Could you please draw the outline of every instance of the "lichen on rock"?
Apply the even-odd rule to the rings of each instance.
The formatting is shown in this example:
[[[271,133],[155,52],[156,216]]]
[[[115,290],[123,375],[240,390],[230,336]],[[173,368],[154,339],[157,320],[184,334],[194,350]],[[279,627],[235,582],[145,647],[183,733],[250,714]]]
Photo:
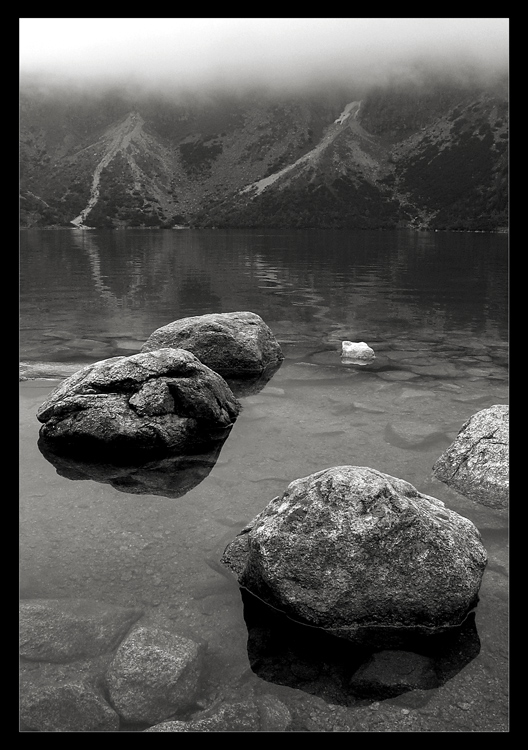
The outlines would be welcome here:
[[[239,414],[240,405],[224,379],[197,359],[192,353],[181,349],[166,348],[125,357],[115,357],[89,365],[62,382],[39,408],[36,416],[43,424],[40,431],[41,438],[68,449],[80,448],[85,451],[123,451],[128,459],[132,453],[159,452],[190,452],[225,438]]]
[[[390,641],[398,630],[427,634],[460,625],[476,604],[487,557],[477,529],[472,522],[445,507],[441,501],[421,493],[405,481],[365,467],[341,466],[324,470],[292,482],[282,496],[275,498],[226,548],[221,561],[235,573],[241,586],[298,621],[330,630],[333,634],[355,641]]]
[[[509,501],[509,405],[494,405],[475,414],[463,424],[455,440],[440,457],[433,466],[433,473],[435,477],[473,501],[492,508],[501,509],[508,507]]]

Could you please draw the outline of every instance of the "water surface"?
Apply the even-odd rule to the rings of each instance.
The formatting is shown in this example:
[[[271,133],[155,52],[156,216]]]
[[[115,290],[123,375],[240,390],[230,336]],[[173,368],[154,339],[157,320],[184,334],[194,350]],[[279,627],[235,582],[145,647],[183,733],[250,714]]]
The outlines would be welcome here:
[[[470,415],[493,404],[508,403],[507,364],[507,236],[500,234],[259,230],[203,231],[27,231],[21,232],[20,272],[20,357],[27,380],[21,382],[20,475],[21,596],[25,598],[87,597],[116,604],[141,606],[153,622],[171,623],[176,631],[208,642],[206,698],[241,679],[262,680],[250,667],[244,607],[237,584],[217,565],[225,545],[292,480],[335,465],[367,466],[411,482],[418,490],[437,497],[478,526],[489,555],[475,621],[480,647],[477,654],[444,684],[401,711],[410,731],[507,731],[508,538],[507,515],[473,503],[432,478],[431,467]],[[103,477],[68,479],[60,475],[39,449],[36,410],[58,381],[49,377],[107,357],[135,353],[154,329],[183,316],[248,309],[261,315],[280,341],[286,360],[262,391],[242,398],[243,410],[220,453],[189,491],[176,495],[144,494]],[[364,341],[376,351],[376,361],[367,367],[345,366],[339,356],[342,340]],[[395,731],[376,713],[365,731]],[[387,700],[373,706],[400,711],[397,701]],[[318,688],[305,684],[306,706]],[[268,673],[269,691],[277,689]]]

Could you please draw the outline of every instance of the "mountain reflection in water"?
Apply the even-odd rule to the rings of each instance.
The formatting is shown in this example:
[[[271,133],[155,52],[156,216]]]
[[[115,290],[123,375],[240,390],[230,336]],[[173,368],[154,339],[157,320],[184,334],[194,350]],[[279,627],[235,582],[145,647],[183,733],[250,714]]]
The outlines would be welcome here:
[[[335,725],[358,731],[508,731],[508,514],[476,504],[434,479],[430,469],[470,415],[495,404],[508,403],[508,236],[495,234],[300,230],[130,231],[27,230],[20,235],[20,352],[25,380],[20,385],[20,594],[27,599],[85,599],[143,610],[147,622],[208,644],[205,681],[199,700],[206,706],[232,689],[242,700],[251,687],[284,702],[300,731],[331,731]],[[489,557],[476,610],[438,653],[410,646],[357,653],[345,641],[320,633],[316,641],[304,641],[291,623],[252,615],[236,581],[218,564],[226,545],[293,480],[339,465],[367,466],[412,483],[423,494],[434,496],[478,527]],[[156,328],[191,315],[248,310],[260,315],[278,338],[285,357],[280,368],[258,384],[232,384],[243,408],[225,442],[209,454],[120,466],[53,455],[38,439],[37,409],[61,378],[99,359],[136,353]],[[366,342],[377,356],[368,366],[342,363],[341,341]],[[43,671],[26,664],[32,682]]]

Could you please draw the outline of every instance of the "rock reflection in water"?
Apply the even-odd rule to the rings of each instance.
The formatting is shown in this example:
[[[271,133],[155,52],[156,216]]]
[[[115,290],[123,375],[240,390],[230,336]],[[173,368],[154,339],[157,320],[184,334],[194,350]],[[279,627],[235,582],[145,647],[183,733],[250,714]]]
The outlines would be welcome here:
[[[51,443],[44,438],[39,438],[38,447],[43,456],[53,465],[59,475],[72,480],[91,480],[110,485],[119,491],[131,494],[141,494],[156,495],[176,499],[183,496],[203,481],[210,473],[217,461],[225,440],[214,443],[208,452],[184,455],[180,453],[173,455],[166,455],[131,463],[116,455],[107,460],[81,457],[77,454],[59,454]]]
[[[236,378],[224,377],[234,395],[238,398],[247,397],[258,394],[267,384],[280,368],[282,364],[281,360],[270,365],[257,375],[252,377]]]
[[[248,656],[251,668],[260,678],[272,683],[288,686],[318,696],[331,703],[349,706],[361,701],[384,700],[414,690],[424,691],[440,687],[453,677],[480,653],[480,641],[476,628],[474,612],[470,613],[461,626],[443,634],[420,638],[414,637],[404,649],[389,648],[373,650],[336,637],[324,630],[299,624],[269,606],[244,589],[240,589],[244,608],[244,617],[248,631]]]

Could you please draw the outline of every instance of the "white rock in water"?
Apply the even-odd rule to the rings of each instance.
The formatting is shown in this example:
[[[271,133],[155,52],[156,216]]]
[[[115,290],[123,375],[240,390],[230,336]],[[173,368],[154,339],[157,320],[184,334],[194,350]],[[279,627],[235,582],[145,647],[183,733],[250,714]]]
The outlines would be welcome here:
[[[342,351],[341,356],[350,359],[354,359],[369,360],[375,358],[375,352],[364,342],[360,342],[342,341]]]

